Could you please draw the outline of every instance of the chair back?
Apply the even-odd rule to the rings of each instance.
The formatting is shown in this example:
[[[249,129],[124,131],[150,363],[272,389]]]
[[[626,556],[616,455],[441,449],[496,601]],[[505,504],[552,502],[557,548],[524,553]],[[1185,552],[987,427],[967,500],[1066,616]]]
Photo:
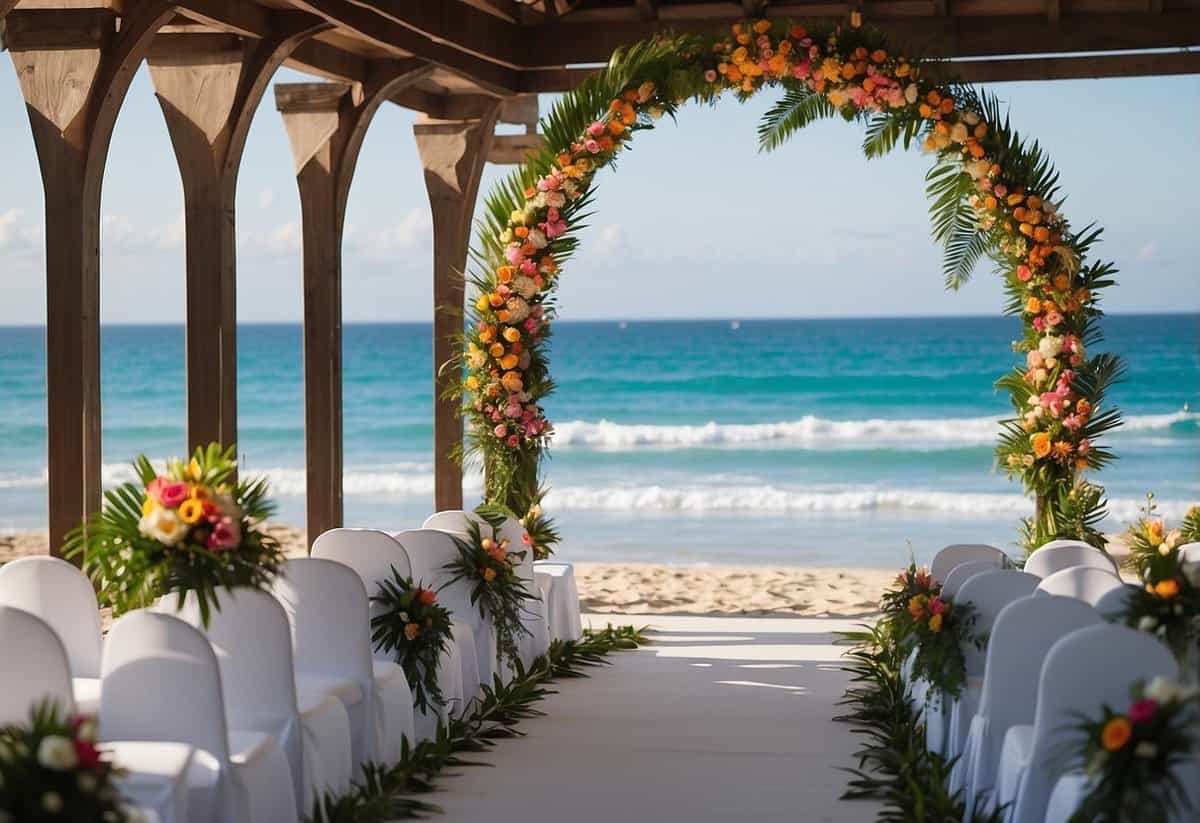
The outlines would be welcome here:
[[[954,599],[958,604],[970,604],[974,612],[975,620],[972,631],[975,635],[989,636],[1000,612],[1013,602],[1027,597],[1033,593],[1039,582],[1038,577],[1014,570],[991,570],[975,574],[962,585]],[[968,677],[978,677],[984,674],[986,659],[986,650],[981,650],[969,642],[963,649]]]
[[[362,580],[354,570],[338,562],[321,558],[290,558],[272,585],[272,592],[283,608],[290,625],[294,667],[297,673],[348,678],[363,684],[365,695],[373,682],[373,674],[367,592]]]
[[[469,520],[482,521],[471,513],[461,510],[444,510],[435,513],[427,518],[422,525],[422,529],[445,531],[466,535],[468,528]]]
[[[79,569],[62,559],[46,556],[19,558],[0,567],[0,605],[12,606],[38,616],[50,626],[58,636],[66,650],[73,677],[96,678],[100,676],[102,643],[98,604],[92,583]]]
[[[1110,589],[1101,595],[1094,604],[1095,609],[1104,619],[1113,621],[1122,619],[1128,608],[1131,596],[1141,589],[1135,585],[1126,583]]]
[[[1090,566],[1103,569],[1116,573],[1118,568],[1110,557],[1098,549],[1080,541],[1051,541],[1033,552],[1026,561],[1024,571],[1044,578],[1063,569],[1079,566]]]
[[[1104,595],[1111,591],[1124,588],[1124,584],[1118,576],[1110,570],[1089,566],[1075,566],[1054,573],[1042,579],[1037,587],[1039,592],[1043,593],[1075,598],[1096,606]]]
[[[1179,555],[1183,563],[1200,563],[1200,542],[1193,542],[1184,544],[1179,547]]]
[[[211,754],[224,769],[230,765],[226,714],[219,663],[206,636],[175,616],[139,609],[120,617],[109,631],[103,663],[100,708],[100,732],[103,739],[186,743]]]
[[[73,713],[75,709],[70,669],[67,654],[62,642],[48,623],[35,615],[12,606],[0,606],[0,677],[0,726],[12,723],[24,725],[29,722],[31,709],[42,701],[53,700],[61,713]]]
[[[1000,570],[1000,564],[990,559],[962,563],[954,567],[944,580],[942,586],[942,597],[947,598],[956,598],[961,587],[970,579],[976,575],[986,572]]]
[[[1006,564],[1007,557],[1001,549],[985,544],[955,544],[944,547],[936,553],[930,566],[930,573],[934,580],[940,583],[944,583],[946,578],[954,567],[964,563],[976,561],[994,561],[993,566],[1002,567]]]
[[[471,603],[471,583],[465,580],[451,581],[453,574],[444,567],[458,558],[458,549],[452,537],[445,530],[421,529],[396,533],[394,537],[404,549],[410,561],[414,578],[418,578],[437,589],[439,603],[451,612],[455,620],[467,624],[476,632],[481,628],[483,621],[479,606]]]
[[[510,551],[524,551],[524,557],[516,567],[518,573],[522,579],[530,583],[534,580],[533,561],[533,553],[526,541],[527,534],[520,522],[508,516],[501,525],[497,534],[485,520],[475,513],[458,510],[446,510],[434,514],[427,518],[422,528],[449,532],[460,535],[466,535],[469,521],[478,522],[485,537],[508,540]],[[532,584],[525,587],[533,594],[537,594]]]

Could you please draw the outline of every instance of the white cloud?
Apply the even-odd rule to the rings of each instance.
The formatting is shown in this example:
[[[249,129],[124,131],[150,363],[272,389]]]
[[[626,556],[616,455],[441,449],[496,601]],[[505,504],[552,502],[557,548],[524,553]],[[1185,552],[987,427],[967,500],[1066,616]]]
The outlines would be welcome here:
[[[302,232],[301,227],[297,222],[291,221],[278,226],[266,237],[265,248],[273,254],[284,254],[301,250]]]
[[[260,209],[267,209],[275,202],[275,192],[271,189],[264,189],[259,192],[257,199],[257,204]]]
[[[432,223],[428,208],[413,208],[401,217],[397,223],[389,227],[368,233],[362,244],[363,251],[370,257],[386,257],[399,252],[422,248],[430,248],[432,244]]]
[[[612,256],[621,250],[627,243],[623,229],[617,224],[609,224],[602,227],[595,242],[594,251],[597,256],[604,257]]]
[[[117,254],[143,253],[147,251],[166,251],[183,248],[186,238],[186,223],[183,211],[171,223],[157,227],[145,228],[124,215],[116,214],[104,214],[101,219],[101,230],[102,248],[106,251]]]
[[[1136,252],[1136,259],[1140,262],[1148,262],[1154,259],[1158,253],[1158,246],[1157,241],[1151,240],[1142,245]]]
[[[15,208],[0,213],[0,250],[23,250],[31,246],[29,229],[22,223],[23,211]]]

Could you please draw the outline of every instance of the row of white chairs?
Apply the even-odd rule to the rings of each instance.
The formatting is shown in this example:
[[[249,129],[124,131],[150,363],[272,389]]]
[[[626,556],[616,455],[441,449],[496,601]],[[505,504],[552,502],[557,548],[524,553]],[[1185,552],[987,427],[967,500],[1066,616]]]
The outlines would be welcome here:
[[[911,683],[911,693],[926,714],[928,746],[955,761],[950,788],[964,793],[968,818],[978,802],[985,809],[1005,807],[1009,823],[1066,823],[1088,790],[1085,776],[1071,771],[1062,757],[1080,715],[1098,717],[1102,706],[1123,707],[1134,682],[1161,676],[1177,680],[1181,674],[1172,653],[1151,635],[1106,622],[1120,613],[1132,587],[1122,582],[1109,555],[1077,541],[1054,541],[1033,552],[1022,571],[1014,570],[1001,550],[981,545],[950,546],[938,553],[931,566],[931,575],[942,584],[942,595],[956,603],[971,604],[977,618],[972,631],[987,638],[986,650],[964,647],[967,681],[960,697],[952,701],[931,693],[927,684]],[[1195,785],[1200,777],[1200,762],[1181,765]]]
[[[450,713],[465,713],[483,684],[512,671],[496,665],[496,643],[490,622],[471,601],[468,581],[450,582],[446,565],[458,552],[446,531],[423,529],[389,535],[379,531],[338,529],[318,537],[311,558],[289,560],[270,593],[247,590],[223,593],[205,628],[196,598],[190,594],[180,607],[174,594],[117,620],[102,645],[98,610],[90,582],[70,564],[48,557],[25,558],[0,567],[0,694],[0,722],[24,722],[33,703],[50,696],[67,710],[98,713],[101,738],[127,772],[122,792],[163,821],[296,821],[322,793],[344,793],[356,771],[369,761],[385,765],[398,760],[403,742],[431,736]],[[439,601],[453,613],[453,642],[439,665],[438,680],[448,705],[440,711],[415,713],[405,674],[395,662],[372,653],[368,594],[394,570],[439,590]],[[521,573],[533,585],[520,652],[526,664],[549,647],[549,620],[538,593],[549,589],[522,564]],[[559,612],[555,637],[573,639],[579,636],[578,602],[564,602],[575,587],[569,564],[555,564]],[[523,539],[513,530],[505,539]]]

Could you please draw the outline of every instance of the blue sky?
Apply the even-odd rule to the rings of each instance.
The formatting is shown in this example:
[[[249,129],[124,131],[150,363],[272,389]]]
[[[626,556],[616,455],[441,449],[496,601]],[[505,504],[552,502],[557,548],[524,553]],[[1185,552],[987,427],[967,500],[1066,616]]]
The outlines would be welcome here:
[[[983,268],[959,294],[943,290],[938,251],[929,239],[923,176],[929,162],[916,151],[869,162],[861,156],[859,126],[835,122],[818,124],[772,155],[760,155],[755,148],[755,124],[774,96],[769,93],[744,106],[728,100],[714,108],[694,106],[639,140],[613,173],[604,174],[584,245],[561,282],[563,318],[939,315],[993,313],[1001,304],[1000,280]],[[1046,145],[1062,174],[1067,213],[1078,227],[1094,220],[1106,228],[1101,254],[1119,263],[1121,284],[1105,297],[1108,311],[1200,310],[1200,223],[1196,220],[1200,167],[1195,156],[1200,125],[1200,77],[1005,84],[994,89],[1010,104],[1014,124]],[[102,213],[102,317],[105,322],[181,322],[184,311],[182,190],[163,120],[144,69],[133,85],[116,129],[106,173]],[[344,271],[346,321],[427,321],[431,310],[431,251],[428,204],[411,131],[412,113],[393,107],[380,112],[365,143],[349,205]],[[239,319],[243,322],[295,322],[301,318],[299,206],[286,138],[269,94],[250,134],[238,189]],[[0,70],[0,156],[7,158],[0,188],[0,268],[4,284],[0,324],[37,322],[44,314],[42,191],[32,140],[12,70]],[[483,189],[505,170],[488,167]],[[306,78],[283,71],[283,81]]]

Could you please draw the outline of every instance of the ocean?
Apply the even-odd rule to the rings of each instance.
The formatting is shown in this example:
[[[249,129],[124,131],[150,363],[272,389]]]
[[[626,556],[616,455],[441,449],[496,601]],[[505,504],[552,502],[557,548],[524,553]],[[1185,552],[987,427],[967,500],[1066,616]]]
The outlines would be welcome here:
[[[1016,361],[1010,350],[1016,319],[982,318],[559,322],[553,340],[553,369],[559,388],[547,405],[558,430],[545,474],[552,491],[546,506],[566,535],[560,555],[574,560],[870,566],[901,565],[911,551],[921,560],[947,542],[988,542],[1012,548],[1018,521],[1032,506],[992,463],[997,421],[1010,407],[992,383]],[[418,526],[432,503],[431,336],[426,323],[345,327],[345,495],[347,524],[398,529]],[[1101,349],[1124,356],[1129,375],[1111,394],[1126,416],[1126,427],[1107,439],[1121,459],[1098,476],[1108,490],[1113,531],[1136,516],[1147,492],[1154,491],[1163,514],[1175,518],[1200,497],[1200,360],[1200,315],[1109,316]],[[126,464],[134,455],[177,456],[184,447],[183,328],[120,325],[102,329],[104,472],[107,484],[129,477]],[[303,524],[304,503],[301,327],[263,324],[239,329],[240,450],[245,471],[271,476],[284,522]],[[45,528],[44,329],[0,327],[0,531]],[[467,493],[478,495],[478,474],[470,474]]]

